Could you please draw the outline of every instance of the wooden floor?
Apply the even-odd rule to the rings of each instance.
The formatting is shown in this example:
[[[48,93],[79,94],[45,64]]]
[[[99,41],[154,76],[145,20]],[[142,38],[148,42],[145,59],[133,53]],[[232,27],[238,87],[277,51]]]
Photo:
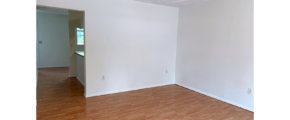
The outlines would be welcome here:
[[[253,120],[254,113],[240,108],[220,101],[187,89],[176,85],[170,85],[133,91],[107,95],[88,98],[84,98],[84,86],[75,78],[69,78],[68,75],[69,68],[47,68],[43,69],[39,69],[37,93],[37,119],[40,120]]]

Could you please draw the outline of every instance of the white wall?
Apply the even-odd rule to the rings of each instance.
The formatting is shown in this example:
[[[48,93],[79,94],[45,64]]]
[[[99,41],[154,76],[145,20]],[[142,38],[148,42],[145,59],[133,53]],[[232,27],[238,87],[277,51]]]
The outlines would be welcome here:
[[[84,83],[84,57],[80,56],[81,55],[76,55],[77,61],[76,59],[77,63],[77,76],[76,76],[79,81],[84,85],[85,81]]]
[[[85,10],[85,61],[86,95],[87,97],[92,96],[124,91],[160,85],[170,84],[174,84],[175,74],[176,42],[177,38],[178,14],[178,8],[157,5],[130,0],[81,0],[37,0],[37,5],[80,10]],[[105,76],[105,80],[102,80],[102,76]],[[164,72],[168,70],[167,74]]]
[[[69,20],[69,33],[70,55],[70,65],[69,76],[72,77],[77,77],[77,55],[74,53],[77,51],[84,51],[84,45],[80,46],[76,45],[77,41],[76,28],[83,28],[83,24],[82,22],[84,18],[84,12],[80,11],[69,10],[68,12]]]
[[[38,45],[38,58],[39,68],[54,67],[60,67],[69,66],[69,42],[68,21],[68,16],[66,15],[54,14],[47,13],[37,12],[37,14],[38,40],[43,42],[42,43]]]
[[[76,45],[76,51],[84,51],[84,45]]]
[[[84,51],[84,45],[76,45],[77,41],[76,34],[76,28],[82,28],[84,27],[83,23],[84,19],[84,12],[80,11],[71,11],[70,9],[69,13],[70,17],[70,29],[73,30],[74,36],[73,38],[76,46],[75,51]]]
[[[176,73],[176,83],[202,93],[253,111],[253,95],[246,94],[249,86],[252,90],[254,86],[253,79],[253,0],[213,0],[198,6],[188,6],[180,8],[179,17],[178,39],[177,48]]]

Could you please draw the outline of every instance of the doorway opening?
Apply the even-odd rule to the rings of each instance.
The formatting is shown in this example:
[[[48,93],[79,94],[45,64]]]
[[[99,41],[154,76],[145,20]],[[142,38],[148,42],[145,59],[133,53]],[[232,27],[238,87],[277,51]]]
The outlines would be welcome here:
[[[56,87],[61,87],[58,89],[76,89],[75,87],[85,96],[86,81],[85,78],[85,39],[84,16],[84,11],[71,10],[41,6],[36,6],[37,16],[37,35],[36,44],[37,54],[36,52],[37,60],[37,99],[40,100],[46,98],[43,96],[50,97],[56,97],[61,94],[54,91]],[[65,92],[63,94],[69,94],[69,90]],[[52,89],[54,90],[47,90]]]

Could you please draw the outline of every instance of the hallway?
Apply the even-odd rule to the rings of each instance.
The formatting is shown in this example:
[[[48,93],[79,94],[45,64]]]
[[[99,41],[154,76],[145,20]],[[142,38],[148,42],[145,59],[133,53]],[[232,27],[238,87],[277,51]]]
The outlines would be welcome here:
[[[39,69],[37,93],[37,120],[132,120],[207,120],[253,120],[254,113],[240,108],[192,91],[176,85],[170,85],[120,93],[88,98],[84,98],[84,86],[75,78],[69,78],[68,75],[69,68],[42,68],[44,69]]]

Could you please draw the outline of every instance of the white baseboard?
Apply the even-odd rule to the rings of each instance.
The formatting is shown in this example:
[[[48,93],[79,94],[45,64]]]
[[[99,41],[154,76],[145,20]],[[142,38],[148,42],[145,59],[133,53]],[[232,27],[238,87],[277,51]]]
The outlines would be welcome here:
[[[43,66],[45,67],[41,66],[43,67],[37,67],[40,68],[51,68],[64,67],[69,67],[69,65],[62,65],[60,66]]]
[[[85,84],[77,77],[76,77],[80,83],[82,83],[83,86]]]
[[[117,91],[105,92],[101,93],[91,94],[85,96],[86,98],[91,97],[99,96],[111,94],[125,92],[130,91],[143,89],[157,87],[169,85],[175,84],[173,83],[167,83],[165,84],[154,85],[142,87],[130,89],[128,89]]]
[[[253,109],[239,104],[225,99],[212,95],[201,91],[193,88],[191,87],[189,87],[185,85],[179,83],[175,83],[180,86],[191,90],[202,94],[216,99],[222,101],[233,105],[247,110],[253,112],[255,111]]]

